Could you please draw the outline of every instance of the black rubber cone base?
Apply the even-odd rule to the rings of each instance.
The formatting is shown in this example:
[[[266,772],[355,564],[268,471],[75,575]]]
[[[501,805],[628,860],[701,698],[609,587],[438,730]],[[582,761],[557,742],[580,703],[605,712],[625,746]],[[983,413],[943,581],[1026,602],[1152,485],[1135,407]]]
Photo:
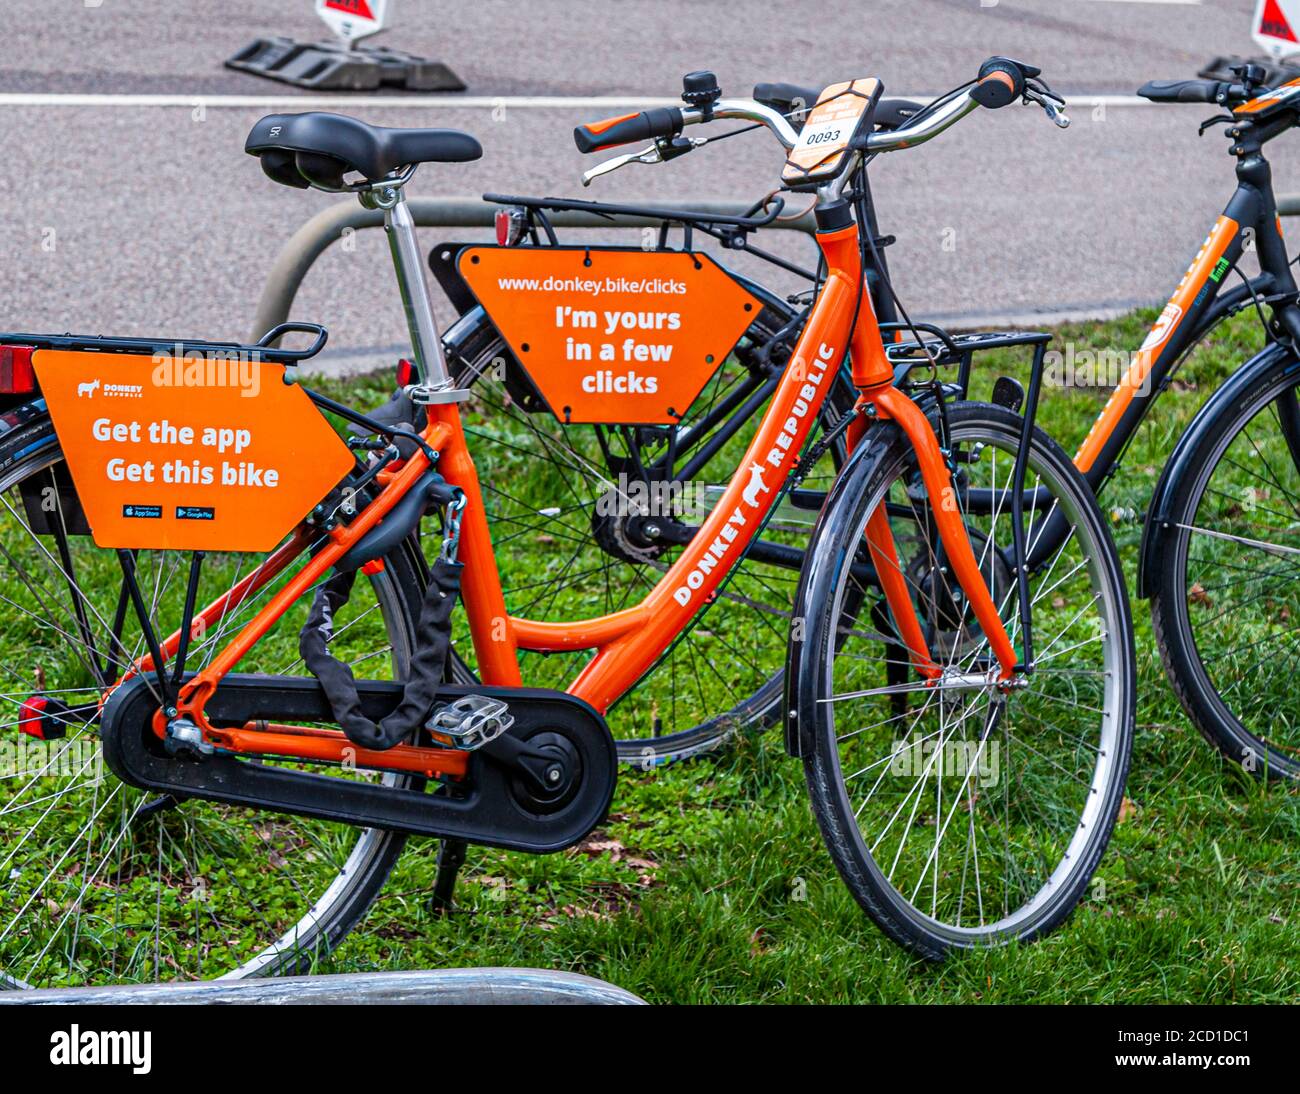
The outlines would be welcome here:
[[[301,43],[286,37],[258,38],[225,62],[226,67],[313,90],[365,91],[388,87],[414,91],[464,91],[466,86],[445,64],[384,47],[355,46],[349,49],[336,42]]]

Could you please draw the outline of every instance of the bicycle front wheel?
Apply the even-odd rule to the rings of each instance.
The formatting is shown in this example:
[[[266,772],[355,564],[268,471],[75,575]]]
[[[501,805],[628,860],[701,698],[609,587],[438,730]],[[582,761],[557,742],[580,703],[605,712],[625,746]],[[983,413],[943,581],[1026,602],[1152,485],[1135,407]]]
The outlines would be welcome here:
[[[1019,686],[1006,691],[987,681],[983,670],[997,662],[943,556],[913,452],[893,427],[870,437],[837,484],[819,525],[799,600],[807,615],[805,640],[796,648],[792,697],[813,809],[834,862],[856,899],[891,938],[923,956],[1038,936],[1063,921],[1081,897],[1107,842],[1123,797],[1135,717],[1134,653],[1126,589],[1117,556],[1094,498],[1061,449],[1039,432],[1029,455],[1025,520],[1030,552],[1049,523],[1067,531],[1058,547],[1045,551],[1030,580],[1034,660]],[[1009,493],[1021,419],[998,407],[957,403],[949,411],[958,500],[977,559],[1014,643],[1020,641]],[[932,655],[943,671],[939,686],[922,678],[912,666],[878,586],[877,568],[892,565],[903,573]],[[884,506],[899,556],[891,561],[865,544],[868,519]]]
[[[1300,722],[1293,699],[1300,651],[1300,448],[1287,440],[1300,434],[1294,361],[1282,357],[1246,384],[1236,385],[1236,397],[1218,400],[1194,446],[1180,462],[1181,478],[1169,484],[1170,506],[1157,534],[1152,603],[1154,631],[1171,683],[1191,721],[1216,748],[1254,774],[1300,779]]]

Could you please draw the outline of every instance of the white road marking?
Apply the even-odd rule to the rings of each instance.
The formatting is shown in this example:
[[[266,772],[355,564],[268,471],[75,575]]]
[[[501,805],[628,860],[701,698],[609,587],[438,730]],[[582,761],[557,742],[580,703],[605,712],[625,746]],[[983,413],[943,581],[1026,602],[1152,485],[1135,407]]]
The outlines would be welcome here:
[[[524,109],[553,109],[571,107],[641,107],[681,105],[681,99],[629,96],[461,96],[452,94],[430,95],[304,95],[162,94],[0,93],[0,106],[81,107],[168,107],[191,108],[201,105],[211,108],[299,109],[352,107],[417,108],[441,107],[475,109],[515,108]]]
[[[611,96],[517,96],[395,95],[314,95],[288,96],[261,95],[24,93],[0,93],[0,107],[142,108],[140,107],[285,110],[355,108],[536,109],[598,109],[617,108],[636,109],[682,105],[678,98],[625,95]],[[1135,95],[1066,95],[1068,104],[1084,106],[1147,106],[1154,105]],[[934,96],[903,95],[923,102]],[[1172,2],[1176,0],[1145,0],[1145,2]]]

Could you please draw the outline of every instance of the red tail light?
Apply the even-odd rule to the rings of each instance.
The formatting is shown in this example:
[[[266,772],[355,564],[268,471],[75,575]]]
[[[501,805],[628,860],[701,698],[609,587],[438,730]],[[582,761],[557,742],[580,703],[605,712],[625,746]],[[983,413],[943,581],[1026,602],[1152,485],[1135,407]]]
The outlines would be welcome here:
[[[505,247],[514,246],[523,236],[527,226],[527,214],[524,209],[515,206],[507,208],[499,209],[495,214],[495,228],[498,245]]]
[[[20,707],[18,725],[20,732],[41,740],[50,741],[66,736],[66,716],[69,712],[69,708],[59,700],[41,695],[33,695],[24,701]]]
[[[36,380],[32,362],[33,347],[25,346],[0,346],[0,394],[25,394],[36,391]]]
[[[403,358],[399,360],[396,372],[396,381],[399,388],[405,388],[414,382],[415,374],[413,363],[408,359]]]

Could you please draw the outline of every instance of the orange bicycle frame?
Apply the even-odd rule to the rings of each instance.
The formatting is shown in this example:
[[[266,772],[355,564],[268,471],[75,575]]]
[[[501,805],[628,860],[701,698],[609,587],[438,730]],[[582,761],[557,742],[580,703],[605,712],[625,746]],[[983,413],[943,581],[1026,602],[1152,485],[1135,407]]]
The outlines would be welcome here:
[[[520,685],[519,651],[593,650],[593,656],[567,690],[602,712],[633,687],[715,595],[760,529],[790,476],[845,353],[851,350],[853,378],[865,423],[893,421],[913,447],[947,558],[998,660],[1001,681],[1015,672],[1017,655],[982,576],[955,500],[948,461],[924,412],[893,384],[893,371],[862,275],[857,225],[845,227],[817,234],[829,271],[787,367],[737,472],[691,542],[640,604],[606,616],[561,623],[514,617],[507,610],[477,477],[455,402],[430,405],[424,439],[439,454],[438,471],[464,491],[467,501],[460,532],[459,558],[463,565],[462,596],[481,679],[485,685]],[[362,755],[340,732],[253,723],[235,730],[212,727],[203,715],[204,705],[222,679],[272,626],[341,556],[381,519],[429,467],[428,458],[418,449],[351,524],[331,530],[328,541],[248,622],[207,666],[182,686],[174,712],[196,721],[214,744],[235,752],[256,752],[324,760],[350,759],[362,765],[456,776],[465,771],[465,752],[403,745],[389,752]],[[868,524],[867,539],[884,595],[918,674],[934,681],[942,671],[929,653],[883,507]],[[284,569],[295,539],[265,562],[263,582]],[[216,615],[233,597],[228,594],[205,611]],[[165,733],[165,712],[159,712],[154,729]],[[175,653],[177,635],[166,643],[165,655]]]

